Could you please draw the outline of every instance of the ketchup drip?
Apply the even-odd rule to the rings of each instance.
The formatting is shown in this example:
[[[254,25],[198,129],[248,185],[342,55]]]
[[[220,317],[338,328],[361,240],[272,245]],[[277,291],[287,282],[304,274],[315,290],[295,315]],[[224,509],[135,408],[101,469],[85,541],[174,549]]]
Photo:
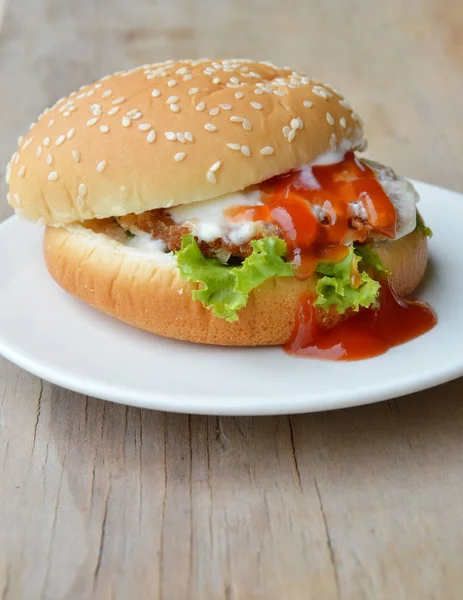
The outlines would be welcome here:
[[[349,242],[365,240],[370,229],[374,230],[389,238],[395,238],[396,216],[395,208],[377,180],[373,171],[356,157],[353,152],[348,152],[343,160],[337,164],[311,167],[310,183],[301,171],[275,177],[261,184],[264,205],[252,207],[233,207],[226,213],[231,222],[245,220],[271,222],[279,227],[287,244],[289,258],[297,269],[296,276],[306,278],[314,272],[319,262],[338,262],[347,256]],[[367,221],[355,219],[349,204],[359,202],[366,211]],[[324,214],[322,221],[313,213]]]
[[[362,309],[356,315],[328,330],[324,329],[317,321],[315,308],[312,303],[314,299],[308,294],[303,294],[296,318],[296,325],[292,337],[284,347],[288,353],[299,356],[331,360],[358,360],[376,356],[395,346],[411,340],[429,331],[437,322],[434,312],[426,303],[415,299],[399,299],[392,291],[387,281],[383,281],[381,286],[378,310]]]

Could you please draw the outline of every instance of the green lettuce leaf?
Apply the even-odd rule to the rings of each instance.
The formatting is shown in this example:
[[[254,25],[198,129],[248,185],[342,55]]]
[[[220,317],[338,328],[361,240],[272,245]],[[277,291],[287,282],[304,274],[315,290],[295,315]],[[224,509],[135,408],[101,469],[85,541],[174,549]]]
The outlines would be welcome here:
[[[421,215],[417,209],[416,214],[416,228],[424,233],[424,235],[430,238],[434,235],[431,229],[425,225],[425,223]]]
[[[201,288],[192,292],[194,298],[200,301],[208,309],[212,309],[213,315],[231,322],[238,320],[237,311],[246,305],[250,292],[259,286],[267,279],[278,276],[286,277],[295,275],[292,266],[284,260],[286,253],[286,242],[276,237],[270,237],[252,241],[253,253],[239,266],[233,267],[224,265],[215,259],[205,258],[192,235],[185,235],[182,240],[181,250],[176,252],[178,268],[182,277],[187,280],[201,284]]]
[[[361,259],[354,251],[354,247],[350,246],[349,253],[345,259],[336,263],[319,263],[316,272],[323,276],[318,280],[316,287],[317,297],[313,305],[328,310],[334,305],[339,314],[343,314],[349,309],[356,311],[361,307],[373,307],[377,306],[380,283],[371,278],[366,272],[359,272],[358,265]]]

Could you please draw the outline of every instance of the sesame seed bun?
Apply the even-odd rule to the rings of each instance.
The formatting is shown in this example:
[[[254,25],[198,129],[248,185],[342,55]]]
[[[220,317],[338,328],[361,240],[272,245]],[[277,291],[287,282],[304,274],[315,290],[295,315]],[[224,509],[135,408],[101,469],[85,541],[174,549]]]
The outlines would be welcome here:
[[[242,60],[190,61],[185,60],[147,65],[106,77],[58,101],[52,109],[45,111],[20,142],[7,170],[7,181],[10,185],[9,202],[20,216],[35,222],[58,225],[95,218],[118,216],[208,199],[239,190],[312,161],[322,153],[343,146],[361,150],[365,144],[360,120],[343,97],[330,87],[286,68],[280,69],[269,64]]]
[[[174,263],[150,253],[134,251],[104,234],[108,232],[101,223],[86,224],[94,230],[75,225],[70,228],[46,228],[44,244],[45,259],[50,273],[59,285],[76,297],[97,309],[141,329],[163,336],[192,342],[225,345],[247,346],[278,345],[288,341],[293,330],[301,292],[313,289],[316,280],[299,281],[295,278],[272,278],[251,292],[247,306],[239,311],[239,321],[231,323],[215,317],[191,296],[191,292],[196,286],[182,279]],[[422,279],[427,263],[427,239],[419,230],[415,231],[398,240],[376,245],[376,249],[386,266],[392,270],[391,283],[398,295],[405,296],[412,292]],[[318,316],[323,325],[331,327],[344,318],[333,311],[329,312],[319,311]]]

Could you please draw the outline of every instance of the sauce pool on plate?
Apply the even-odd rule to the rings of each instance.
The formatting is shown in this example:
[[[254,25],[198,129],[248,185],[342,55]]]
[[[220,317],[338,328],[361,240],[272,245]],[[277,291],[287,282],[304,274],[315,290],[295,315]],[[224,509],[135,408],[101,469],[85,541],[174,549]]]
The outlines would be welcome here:
[[[358,313],[327,331],[316,321],[316,308],[312,305],[313,298],[307,294],[302,295],[296,319],[296,325],[292,336],[285,346],[285,350],[292,355],[330,360],[356,360],[370,358],[381,354],[393,347],[411,340],[425,333],[434,327],[437,321],[434,311],[425,302],[414,299],[400,299],[392,291],[387,282],[383,280],[379,300],[379,308],[375,310],[362,308]]]

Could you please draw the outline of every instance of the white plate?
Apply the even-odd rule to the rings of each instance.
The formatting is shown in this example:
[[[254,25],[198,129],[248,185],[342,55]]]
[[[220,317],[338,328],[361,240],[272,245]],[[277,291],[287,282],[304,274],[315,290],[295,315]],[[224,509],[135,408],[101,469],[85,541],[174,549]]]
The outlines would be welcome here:
[[[435,233],[430,245],[431,260],[427,278],[419,294],[436,309],[439,321],[437,326],[427,334],[368,361],[348,362],[327,362],[288,356],[281,348],[243,349],[203,346],[168,340],[142,332],[104,315],[67,295],[48,275],[42,257],[42,232],[39,227],[11,218],[0,226],[0,354],[21,367],[46,380],[77,392],[116,402],[149,408],[180,412],[237,415],[257,415],[316,411],[365,404],[413,392],[448,381],[463,374],[463,282],[461,260],[463,253],[463,195],[419,182],[422,214]]]

